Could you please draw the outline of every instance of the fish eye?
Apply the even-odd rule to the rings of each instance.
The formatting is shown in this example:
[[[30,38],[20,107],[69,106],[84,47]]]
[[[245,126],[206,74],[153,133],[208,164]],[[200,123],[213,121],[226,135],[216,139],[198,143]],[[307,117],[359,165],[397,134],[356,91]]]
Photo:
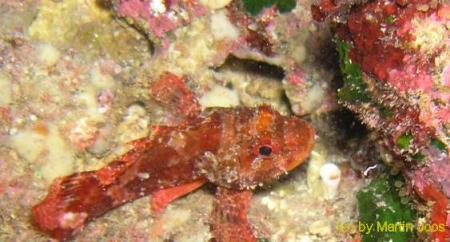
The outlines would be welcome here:
[[[270,156],[272,152],[272,148],[270,146],[264,145],[260,147],[259,150],[259,154],[263,156]]]

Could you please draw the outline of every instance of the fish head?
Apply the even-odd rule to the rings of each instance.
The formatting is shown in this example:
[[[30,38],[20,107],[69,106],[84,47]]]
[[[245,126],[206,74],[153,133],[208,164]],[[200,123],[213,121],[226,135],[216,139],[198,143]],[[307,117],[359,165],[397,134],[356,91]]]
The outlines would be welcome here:
[[[315,132],[311,125],[304,121],[296,117],[284,116],[269,106],[265,105],[255,108],[241,108],[235,111],[232,118],[221,118],[224,122],[223,131],[220,148],[218,152],[209,154],[208,162],[203,163],[202,168],[205,176],[212,182],[225,187],[236,189],[251,189],[276,180],[282,175],[287,173],[302,164],[311,153],[314,143]]]

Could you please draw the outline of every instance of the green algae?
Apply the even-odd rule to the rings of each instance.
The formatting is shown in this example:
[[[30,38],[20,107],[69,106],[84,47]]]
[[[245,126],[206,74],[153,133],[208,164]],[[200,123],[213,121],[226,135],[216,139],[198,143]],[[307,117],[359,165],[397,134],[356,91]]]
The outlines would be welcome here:
[[[402,149],[409,149],[410,146],[413,138],[412,134],[408,133],[404,133],[406,134],[403,134],[398,138],[396,142],[398,146]]]
[[[294,0],[278,0],[276,4],[277,7],[281,13],[285,13],[290,11],[296,7],[296,1]]]
[[[376,105],[378,110],[380,114],[383,118],[389,118],[394,116],[394,113],[392,109],[391,111],[391,109],[380,104]]]
[[[256,15],[258,14],[265,8],[272,7],[270,6],[276,5],[276,6],[281,13],[285,13],[290,11],[296,7],[296,1],[294,0],[243,0],[244,8],[246,11],[252,15]]]
[[[394,16],[391,15],[387,17],[386,18],[385,20],[387,24],[393,24],[395,21],[396,20]]]
[[[340,69],[343,77],[344,86],[338,90],[338,98],[343,101],[356,102],[358,101],[363,102],[367,102],[371,100],[369,95],[367,91],[367,85],[364,81],[362,77],[362,73],[360,67],[356,64],[351,61],[349,54],[350,44],[347,43],[339,39],[336,39],[337,50],[339,55]]]
[[[374,226],[371,231],[360,231],[363,242],[368,242],[391,241],[402,242],[411,241],[414,234],[413,229],[415,218],[416,217],[415,212],[409,204],[405,202],[399,194],[399,189],[394,185],[402,178],[381,176],[373,180],[369,185],[358,192],[357,194],[359,217],[360,224],[361,223]]]
[[[432,138],[430,142],[432,146],[442,152],[446,153],[448,152],[447,149],[447,145],[443,142],[440,140],[436,138]]]
[[[411,157],[416,161],[423,161],[425,159],[425,155],[424,155],[420,152],[419,152],[415,154]]]

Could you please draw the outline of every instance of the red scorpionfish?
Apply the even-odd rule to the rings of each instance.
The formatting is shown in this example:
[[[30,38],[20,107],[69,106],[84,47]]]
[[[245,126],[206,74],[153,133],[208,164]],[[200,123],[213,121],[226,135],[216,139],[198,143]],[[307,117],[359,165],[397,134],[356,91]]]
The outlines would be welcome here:
[[[254,108],[243,107],[231,108],[208,108],[201,111],[193,93],[188,90],[183,79],[167,72],[152,86],[153,96],[163,104],[169,105],[178,104],[170,111],[177,112],[176,117],[183,120],[176,125],[158,126],[150,136],[134,141],[132,149],[99,170],[76,173],[68,176],[57,178],[51,185],[47,196],[43,201],[32,208],[32,219],[37,228],[57,240],[62,241],[69,239],[88,222],[114,208],[147,195],[152,195],[151,206],[155,212],[160,212],[171,201],[188,193],[209,182],[218,186],[212,213],[212,232],[217,242],[248,242],[257,240],[247,219],[253,188],[275,180],[301,164],[310,155],[314,142],[314,130],[309,124],[295,117],[282,116],[270,107],[265,105]]]

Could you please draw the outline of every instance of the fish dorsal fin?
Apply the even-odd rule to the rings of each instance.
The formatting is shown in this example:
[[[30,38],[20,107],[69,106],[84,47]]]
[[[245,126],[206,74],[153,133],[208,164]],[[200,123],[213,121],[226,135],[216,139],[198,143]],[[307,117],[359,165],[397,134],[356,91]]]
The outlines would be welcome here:
[[[193,92],[186,86],[186,79],[169,72],[165,72],[152,84],[150,94],[165,108],[164,118],[165,116],[164,124],[170,126],[182,123],[197,116],[200,111],[200,106]]]

